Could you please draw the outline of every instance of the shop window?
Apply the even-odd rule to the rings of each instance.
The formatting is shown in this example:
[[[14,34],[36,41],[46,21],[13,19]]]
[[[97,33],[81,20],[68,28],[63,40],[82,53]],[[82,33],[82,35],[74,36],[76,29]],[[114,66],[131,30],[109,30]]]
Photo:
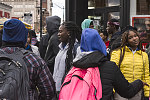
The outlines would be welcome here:
[[[106,7],[115,6],[119,6],[120,4],[120,0],[88,0],[88,9],[92,9]]]
[[[107,6],[119,6],[120,4],[120,0],[107,0]]]
[[[136,11],[137,15],[150,15],[150,0],[137,0],[137,9],[136,7],[137,11],[137,13]]]
[[[108,15],[108,20],[112,19],[116,19],[120,20],[120,12],[110,12]]]

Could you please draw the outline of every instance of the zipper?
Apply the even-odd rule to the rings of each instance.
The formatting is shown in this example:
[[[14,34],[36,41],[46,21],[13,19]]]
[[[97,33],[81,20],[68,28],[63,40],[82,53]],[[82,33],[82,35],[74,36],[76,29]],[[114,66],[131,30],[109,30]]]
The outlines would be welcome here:
[[[134,53],[133,55],[133,81],[134,79]]]
[[[95,99],[97,100],[96,93],[97,95],[97,90],[94,85],[95,91],[94,90]]]

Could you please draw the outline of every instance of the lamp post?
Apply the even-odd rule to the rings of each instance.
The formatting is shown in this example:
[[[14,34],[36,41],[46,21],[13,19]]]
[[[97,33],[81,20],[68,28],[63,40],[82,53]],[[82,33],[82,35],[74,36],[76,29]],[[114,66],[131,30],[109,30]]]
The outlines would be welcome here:
[[[42,0],[40,0],[40,41],[42,37]]]
[[[64,6],[62,7],[61,7],[58,5],[54,3],[52,3],[52,6],[53,8],[53,4],[57,6],[58,8],[63,9],[63,23],[64,21],[64,8],[65,10]]]

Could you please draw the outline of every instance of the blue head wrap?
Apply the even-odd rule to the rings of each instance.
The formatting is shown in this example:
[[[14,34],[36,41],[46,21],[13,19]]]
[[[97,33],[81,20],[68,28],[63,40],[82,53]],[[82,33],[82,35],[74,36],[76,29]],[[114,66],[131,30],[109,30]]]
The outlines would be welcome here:
[[[82,31],[81,40],[81,52],[97,51],[99,51],[105,55],[106,57],[107,53],[106,50],[106,46],[102,39],[101,38],[97,30],[89,28],[87,28]]]
[[[4,24],[3,33],[2,40],[8,42],[23,42],[24,45],[24,47],[27,41],[28,31],[28,29],[26,29],[26,28],[22,21],[21,21],[17,19],[9,19],[11,20],[7,20]]]

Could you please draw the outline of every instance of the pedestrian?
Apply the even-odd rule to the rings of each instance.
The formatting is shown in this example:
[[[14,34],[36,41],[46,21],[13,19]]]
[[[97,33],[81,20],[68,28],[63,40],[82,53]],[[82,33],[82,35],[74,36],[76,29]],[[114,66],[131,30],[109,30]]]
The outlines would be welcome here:
[[[57,38],[58,31],[59,25],[60,27],[61,18],[57,16],[50,16],[46,17],[46,24],[47,34],[43,36],[41,40],[40,41],[39,48],[40,56],[44,59],[45,57],[45,60],[48,65],[49,66],[53,66],[54,60],[55,57],[59,50],[59,46],[58,48],[59,43],[58,36]],[[50,50],[47,50],[48,45],[50,45],[50,49],[53,49],[49,51]],[[52,42],[49,43],[50,38],[52,40],[54,41]],[[49,64],[48,60],[52,60]]]
[[[47,30],[49,35],[51,35],[48,41],[47,41],[48,43],[45,54],[44,59],[48,66],[52,74],[53,74],[54,68],[54,66],[55,58],[59,50],[59,47],[58,46],[60,42],[58,39],[58,35],[57,37],[58,33],[58,29],[60,25],[60,18],[57,16],[50,16],[52,17],[47,17],[46,21],[47,23]],[[42,51],[43,53],[43,48]]]
[[[116,19],[110,19],[107,23],[107,29],[106,27],[108,35],[112,35],[111,36],[108,48],[109,48],[108,52],[109,50],[109,55],[112,50],[117,48],[118,47],[120,46],[121,38],[120,40],[119,38],[120,42],[119,40],[118,43],[117,47],[116,46],[116,44],[114,48],[113,46],[113,43],[116,39],[121,37],[121,32],[119,30],[119,26],[120,24],[118,20]]]
[[[109,45],[110,40],[109,42],[108,38],[108,33],[105,31],[100,31],[100,35],[106,46],[107,49]]]
[[[31,44],[35,46],[39,47],[39,40],[38,42],[36,34],[34,30],[30,30],[30,32],[32,35]]]
[[[39,100],[52,100],[55,96],[55,84],[51,74],[45,62],[38,56],[33,53],[29,53],[31,54],[25,56],[24,59],[23,59],[27,67],[29,75],[29,82],[30,88],[28,92],[29,94],[29,100],[36,100],[35,97]],[[25,27],[25,26],[20,20],[16,19],[9,19],[11,20],[7,20],[4,24],[3,33],[2,42],[3,40],[2,47],[0,50],[0,53],[7,54],[7,53],[9,54],[13,53],[22,48],[22,49],[25,48],[25,45],[27,41],[28,31]],[[35,95],[35,90],[36,92],[38,88],[38,95]]]
[[[114,61],[118,66],[127,80],[131,83],[132,82],[135,80],[139,79],[148,84],[150,84],[149,75],[149,66],[148,55],[144,52],[141,50],[141,46],[140,39],[139,35],[135,28],[134,28],[128,27],[130,28],[126,28],[126,30],[122,35],[122,39],[121,46],[115,50],[111,53],[111,61]],[[146,97],[147,99],[149,96],[149,88],[148,86],[144,86],[144,88],[140,90],[140,92],[136,94],[133,98],[129,99],[126,99],[120,96],[116,90],[114,97],[115,95],[115,100],[144,100],[140,98]],[[144,89],[144,93],[143,95],[143,91]]]
[[[37,46],[36,45],[32,45],[32,32],[33,34],[32,30],[28,30],[28,33],[27,42],[25,46],[25,49],[28,50],[32,51],[34,53],[39,56],[40,56],[40,54]]]
[[[117,93],[118,92],[121,96],[128,98],[130,98],[132,97],[142,89],[143,85],[147,84],[145,83],[140,80],[135,80],[134,82],[130,83],[126,80],[118,67],[114,62],[108,60],[106,56],[107,54],[105,45],[98,32],[94,29],[87,28],[82,31],[81,39],[80,48],[77,49],[77,55],[75,59],[73,61],[73,66],[79,68],[84,69],[92,67],[98,67],[100,72],[100,76],[102,85],[102,99],[100,100],[113,100],[113,87]],[[99,80],[98,78],[97,80]],[[68,92],[70,92],[69,90]]]
[[[82,30],[86,28],[94,28],[94,25],[93,20],[88,19],[84,19],[84,20],[81,24],[81,26]]]
[[[80,31],[79,27],[73,22],[69,21],[67,22],[63,22],[59,28],[59,30],[58,37],[61,42],[59,45],[60,50],[59,51],[55,59],[54,70],[53,77],[56,83],[56,90],[59,95],[60,87],[61,89],[61,84],[63,80],[63,78],[70,69],[71,67],[72,61],[76,54],[76,50],[79,45],[80,37]]]

